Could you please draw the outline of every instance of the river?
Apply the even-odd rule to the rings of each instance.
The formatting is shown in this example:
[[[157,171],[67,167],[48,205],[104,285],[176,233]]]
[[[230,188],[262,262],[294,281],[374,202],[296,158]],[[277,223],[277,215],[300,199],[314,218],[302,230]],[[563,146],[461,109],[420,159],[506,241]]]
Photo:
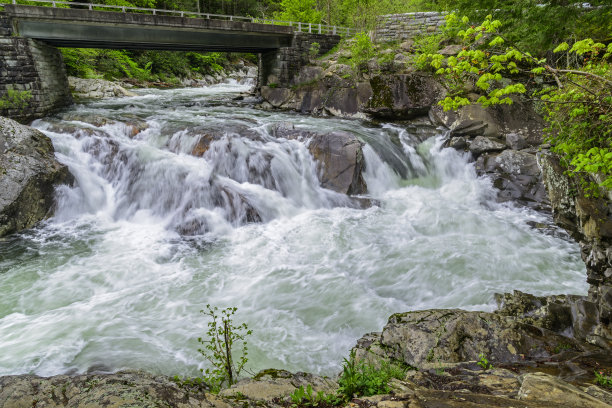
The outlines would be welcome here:
[[[558,293],[586,294],[585,270],[576,244],[555,228],[534,228],[533,224],[551,224],[548,216],[497,202],[490,180],[477,177],[466,156],[451,149],[441,149],[442,133],[428,125],[377,125],[359,121],[256,110],[251,99],[235,100],[249,86],[232,83],[202,88],[136,91],[138,96],[76,105],[68,112],[33,123],[53,140],[59,160],[68,165],[78,182],[58,189],[56,215],[38,227],[0,240],[0,375],[31,373],[42,375],[139,369],[170,375],[197,375],[206,364],[197,352],[197,337],[205,335],[207,318],[198,312],[207,304],[239,308],[235,319],[246,322],[254,332],[249,341],[249,368],[253,371],[270,367],[334,375],[358,338],[367,332],[380,330],[391,313],[430,308],[494,309],[493,293],[520,290],[540,295]],[[303,141],[273,137],[278,123],[316,132],[351,131],[364,142],[365,178],[374,205],[364,210],[345,197],[319,187],[315,164]],[[222,134],[201,158],[189,154],[199,134]],[[253,208],[262,222],[249,222]]]

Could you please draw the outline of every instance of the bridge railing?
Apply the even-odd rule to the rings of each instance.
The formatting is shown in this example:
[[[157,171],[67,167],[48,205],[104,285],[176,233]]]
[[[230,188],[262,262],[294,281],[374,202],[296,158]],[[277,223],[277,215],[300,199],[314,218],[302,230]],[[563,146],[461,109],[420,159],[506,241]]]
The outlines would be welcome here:
[[[128,6],[97,4],[80,2],[49,0],[13,0],[6,2],[0,0],[0,7],[9,4],[36,5],[40,3],[50,5],[53,7],[65,8],[77,6],[80,8],[86,8],[90,10],[100,10],[117,11],[125,13],[130,12],[158,15],[172,15],[177,16],[243,22],[247,22],[263,24],[279,25],[293,27],[295,31],[308,33],[321,34],[330,34],[348,37],[352,36],[356,34],[356,30],[347,27],[335,26],[321,24],[287,21],[264,18],[237,16],[208,13],[150,8],[145,8]]]

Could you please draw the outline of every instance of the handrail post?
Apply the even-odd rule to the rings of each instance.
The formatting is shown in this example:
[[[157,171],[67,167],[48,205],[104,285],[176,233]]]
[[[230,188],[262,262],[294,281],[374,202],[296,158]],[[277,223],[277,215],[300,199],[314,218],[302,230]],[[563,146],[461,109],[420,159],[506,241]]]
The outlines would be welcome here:
[[[156,15],[156,9],[153,9],[153,15]]]
[[[318,34],[322,34],[322,30],[321,32],[322,28],[321,23],[319,23],[318,28]]]
[[[312,33],[312,23],[309,23],[308,30],[309,33]]]
[[[126,11],[126,10],[125,6],[122,6],[122,12],[125,13]]]
[[[333,26],[333,35],[336,35],[336,26]]]
[[[301,26],[301,22],[298,22],[298,32],[301,32],[302,31]]]
[[[233,16],[230,16],[230,21],[233,21]]]
[[[181,11],[180,16],[183,17],[184,17],[184,13],[185,12]]]
[[[88,9],[89,7],[90,12],[92,9],[92,4],[90,3]]]

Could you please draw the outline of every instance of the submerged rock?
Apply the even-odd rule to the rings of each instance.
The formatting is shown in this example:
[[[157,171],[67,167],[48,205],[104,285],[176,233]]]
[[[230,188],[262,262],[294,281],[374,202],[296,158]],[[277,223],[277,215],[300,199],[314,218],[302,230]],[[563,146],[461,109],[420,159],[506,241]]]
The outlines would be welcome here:
[[[19,124],[12,120],[0,117],[0,237],[24,229],[29,228],[49,215],[53,207],[55,186],[60,184],[71,183],[73,179],[67,167],[61,164],[55,159],[53,146],[50,139],[39,131]]]

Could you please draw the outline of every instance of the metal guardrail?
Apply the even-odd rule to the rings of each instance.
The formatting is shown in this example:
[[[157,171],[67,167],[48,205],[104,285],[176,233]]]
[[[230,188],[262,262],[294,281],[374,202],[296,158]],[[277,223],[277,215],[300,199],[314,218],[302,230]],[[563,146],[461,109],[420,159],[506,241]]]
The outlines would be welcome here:
[[[32,5],[29,3],[40,3],[51,4],[52,7],[57,7],[58,5],[83,6],[91,10],[111,9],[108,11],[119,11],[124,13],[131,12],[138,12],[155,15],[178,15],[181,17],[189,17],[211,19],[230,21],[239,21],[264,24],[279,25],[293,27],[298,32],[339,35],[349,37],[356,34],[357,30],[346,27],[325,25],[321,24],[296,22],[254,17],[248,17],[196,12],[136,7],[75,2],[50,0],[25,0],[26,5]],[[9,4],[19,4],[19,0],[12,0],[11,3],[0,2],[0,7]]]

